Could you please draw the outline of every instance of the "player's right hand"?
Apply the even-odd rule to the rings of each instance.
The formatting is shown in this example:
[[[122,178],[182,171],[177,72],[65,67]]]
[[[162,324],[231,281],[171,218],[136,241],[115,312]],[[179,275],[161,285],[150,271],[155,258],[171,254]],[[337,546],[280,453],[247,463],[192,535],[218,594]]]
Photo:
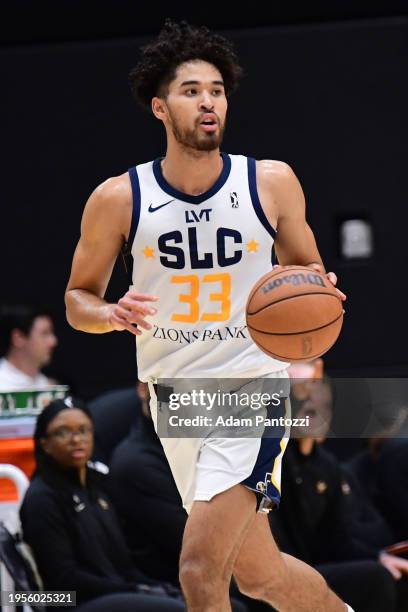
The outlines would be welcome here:
[[[109,314],[109,322],[114,330],[118,331],[122,331],[126,330],[135,335],[142,335],[141,328],[148,330],[152,329],[152,325],[145,320],[146,315],[153,315],[157,313],[157,309],[147,303],[150,302],[156,302],[159,297],[151,295],[138,293],[134,290],[130,290],[115,304],[111,304]]]

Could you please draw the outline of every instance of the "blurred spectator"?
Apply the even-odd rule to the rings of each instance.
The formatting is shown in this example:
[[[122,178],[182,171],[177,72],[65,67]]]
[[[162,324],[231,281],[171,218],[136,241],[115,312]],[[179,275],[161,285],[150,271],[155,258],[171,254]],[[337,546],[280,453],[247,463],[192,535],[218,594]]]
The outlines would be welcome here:
[[[342,476],[340,467],[335,458],[317,444],[310,445],[308,439],[290,440],[284,457],[282,475],[282,497],[279,510],[269,515],[272,531],[282,551],[295,556],[312,565],[324,576],[331,588],[359,612],[392,612],[395,608],[396,591],[391,574],[377,562],[381,546],[373,547],[368,546],[360,539],[353,540],[350,527],[345,520],[353,518],[345,512],[343,501]],[[380,544],[390,544],[387,539]]]
[[[0,354],[4,357],[0,358],[0,390],[17,390],[25,388],[36,389],[43,389],[56,383],[41,373],[41,369],[50,363],[53,352],[58,342],[54,332],[53,322],[50,316],[45,310],[37,309],[24,305],[4,306],[0,309]]]
[[[112,452],[129,433],[132,427],[137,426],[140,418],[141,402],[135,385],[129,388],[113,390],[107,392],[100,395],[88,403],[88,408],[91,413],[94,425],[94,432],[95,442],[94,446],[93,459],[110,465]]]
[[[332,396],[330,382],[326,379],[301,381],[299,390],[293,380],[294,416],[309,414],[311,425],[307,437],[301,437],[301,432],[294,429],[293,434],[299,435],[299,439],[290,441],[283,461],[282,484],[282,499],[279,512],[270,514],[272,530],[282,550],[294,555],[315,566],[327,580],[331,587],[360,612],[388,611],[395,609],[394,601],[398,593],[398,610],[407,610],[408,599],[406,577],[399,581],[403,574],[408,572],[408,562],[394,555],[387,555],[381,550],[395,541],[390,528],[350,474],[346,473],[336,458],[316,443],[316,439],[322,442],[330,429]],[[399,582],[392,584],[391,575]]]
[[[67,398],[51,402],[38,417],[34,438],[37,468],[25,497],[20,511],[24,540],[30,545],[46,590],[71,590],[77,592],[77,605],[94,599],[98,611],[115,609],[116,612],[128,610],[185,610],[179,591],[168,585],[161,585],[145,576],[133,564],[114,510],[103,486],[104,476],[88,465],[93,445],[93,425],[90,412],[82,402]],[[93,609],[92,604],[87,604],[86,610]]]
[[[350,468],[362,487],[373,503],[387,521],[392,528],[395,541],[408,540],[408,440],[404,438],[391,438],[384,436],[371,438],[367,442],[367,449],[360,453],[349,462]]]
[[[395,540],[408,540],[408,416],[407,383],[405,379],[382,379],[375,385],[373,394],[375,398],[373,410],[376,418],[374,430],[366,440],[365,448],[349,461],[349,467],[372,502],[382,514],[392,528]]]
[[[138,388],[142,403],[142,411],[139,424],[134,426],[130,434],[116,449],[113,454],[107,483],[111,497],[118,512],[134,560],[146,569],[151,576],[178,584],[178,564],[183,534],[187,517],[160,442],[155,431],[148,406],[148,386],[140,382]],[[163,517],[165,517],[165,536],[163,536]]]

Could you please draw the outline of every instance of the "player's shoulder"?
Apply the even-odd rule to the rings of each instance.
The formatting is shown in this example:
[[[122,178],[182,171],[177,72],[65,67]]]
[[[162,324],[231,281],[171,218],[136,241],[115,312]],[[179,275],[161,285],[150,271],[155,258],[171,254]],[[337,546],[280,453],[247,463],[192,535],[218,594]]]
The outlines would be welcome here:
[[[91,194],[87,202],[86,207],[87,212],[102,215],[108,214],[109,216],[114,215],[116,216],[128,211],[132,204],[132,192],[128,172],[118,176],[110,177],[97,186]]]
[[[132,192],[129,178],[127,172],[119,176],[110,177],[96,187],[90,196],[86,204],[83,217],[83,232],[87,227],[89,231],[98,232],[103,228],[110,232],[118,232],[125,235],[128,230],[129,222],[132,212]]]
[[[110,202],[119,202],[130,199],[131,193],[131,187],[128,173],[127,172],[120,175],[111,177],[104,181],[95,188],[91,196],[99,202],[107,204]]]
[[[298,179],[289,164],[281,161],[273,160],[262,160],[257,162],[257,185],[260,190],[274,194],[274,197],[282,203],[289,198],[293,206],[294,196],[301,198],[302,190]]]
[[[290,165],[283,161],[267,159],[257,160],[256,164],[257,168],[257,175],[258,179],[266,183],[286,183],[297,179],[294,172]]]

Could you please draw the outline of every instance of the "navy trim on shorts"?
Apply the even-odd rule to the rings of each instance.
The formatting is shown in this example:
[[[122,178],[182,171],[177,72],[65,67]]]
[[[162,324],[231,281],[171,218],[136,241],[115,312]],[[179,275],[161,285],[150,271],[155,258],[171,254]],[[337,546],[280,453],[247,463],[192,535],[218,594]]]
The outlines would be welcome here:
[[[132,190],[132,201],[133,199],[131,225],[129,234],[127,242],[129,250],[131,250],[139,222],[140,217],[141,199],[140,187],[138,175],[136,167],[133,167],[128,170],[130,178]]]
[[[256,493],[257,497],[257,511],[262,504],[262,500],[268,508],[268,501],[271,502],[269,509],[275,508],[279,507],[281,495],[280,492],[272,482],[270,477],[273,469],[276,457],[280,454],[281,450],[280,444],[281,438],[262,438],[259,453],[251,475],[240,483]]]
[[[212,187],[204,193],[196,196],[183,193],[171,186],[163,176],[161,165],[162,157],[153,161],[153,172],[156,180],[162,190],[176,199],[193,204],[199,204],[207,200],[216,194],[223,186],[226,182],[230,174],[231,168],[231,159],[228,154],[221,152],[221,154],[223,161],[223,168],[219,177]]]
[[[272,481],[272,475],[276,459],[281,452],[281,441],[285,434],[285,426],[280,426],[274,432],[274,437],[268,437],[265,433],[261,440],[259,452],[251,474],[244,480],[240,483],[255,492],[257,497],[257,511],[266,512],[278,508],[280,503],[281,493]],[[285,399],[277,409],[270,405],[267,409],[267,416],[270,418],[277,418],[286,416],[286,405],[287,399]]]
[[[263,210],[260,202],[257,188],[256,177],[256,163],[255,159],[249,157],[247,158],[248,172],[248,177],[249,187],[252,203],[256,214],[259,220],[274,240],[276,238],[277,232],[269,222]]]

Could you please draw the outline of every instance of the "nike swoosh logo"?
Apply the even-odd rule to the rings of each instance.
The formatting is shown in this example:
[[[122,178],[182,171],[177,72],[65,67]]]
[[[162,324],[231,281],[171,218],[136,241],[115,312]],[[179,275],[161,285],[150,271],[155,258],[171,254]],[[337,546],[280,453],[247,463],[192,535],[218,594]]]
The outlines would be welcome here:
[[[163,207],[174,201],[174,199],[172,199],[158,206],[154,207],[152,206],[154,205],[150,204],[148,210],[149,212],[153,212],[158,210]]]

